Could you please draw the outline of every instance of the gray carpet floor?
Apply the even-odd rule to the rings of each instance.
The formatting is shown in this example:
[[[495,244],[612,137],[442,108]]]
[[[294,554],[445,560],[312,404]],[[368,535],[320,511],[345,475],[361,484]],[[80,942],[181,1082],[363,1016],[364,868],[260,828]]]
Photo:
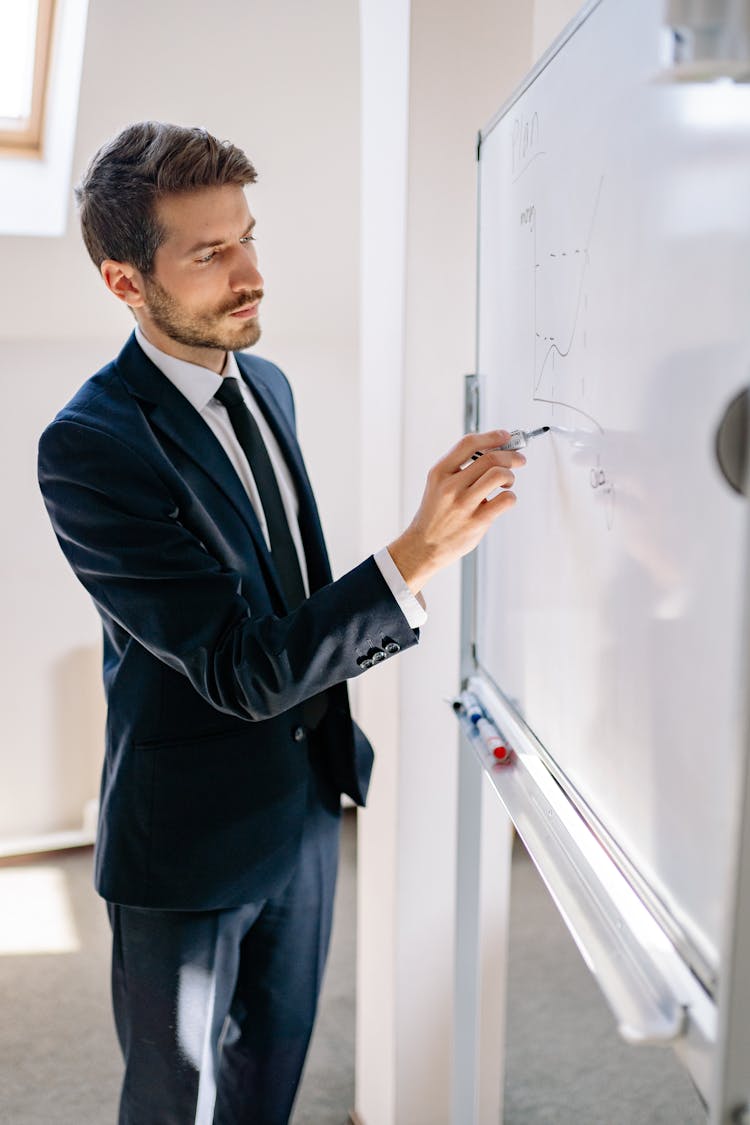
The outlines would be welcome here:
[[[634,1047],[625,1043],[616,1032],[613,1017],[525,850],[517,839],[515,846],[512,879],[506,1072],[504,1125],[706,1125],[706,1115],[689,1077],[669,1049],[658,1047]]]
[[[0,956],[0,1125],[115,1125],[122,1067],[112,1022],[109,997],[110,932],[103,903],[92,889],[92,851],[86,849],[49,855],[20,863],[0,863],[0,887],[4,872],[45,867],[62,871],[81,947],[78,952]],[[354,1099],[354,1037],[356,813],[349,809],[343,816],[341,867],[337,890],[332,941],[318,1021],[291,1125],[346,1125]]]
[[[504,1125],[705,1125],[705,1114],[687,1076],[667,1050],[628,1047],[617,1036],[611,1016],[525,852],[518,844],[514,855],[507,1074]],[[109,931],[103,905],[92,890],[90,849],[0,865],[0,890],[5,873],[45,867],[61,871],[80,943],[78,952],[0,955],[0,1125],[114,1125],[121,1065],[111,1020],[108,991]],[[345,1125],[354,1099],[354,995],[356,815],[351,809],[344,814],[342,857],[331,951],[318,1021],[292,1125]]]

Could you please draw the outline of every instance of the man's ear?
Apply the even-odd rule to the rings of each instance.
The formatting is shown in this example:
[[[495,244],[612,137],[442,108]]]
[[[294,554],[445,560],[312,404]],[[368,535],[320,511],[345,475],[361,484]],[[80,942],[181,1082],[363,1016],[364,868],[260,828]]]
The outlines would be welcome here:
[[[105,259],[100,266],[101,275],[107,287],[118,299],[122,301],[132,309],[143,307],[145,303],[145,288],[142,276],[138,270],[128,263]]]

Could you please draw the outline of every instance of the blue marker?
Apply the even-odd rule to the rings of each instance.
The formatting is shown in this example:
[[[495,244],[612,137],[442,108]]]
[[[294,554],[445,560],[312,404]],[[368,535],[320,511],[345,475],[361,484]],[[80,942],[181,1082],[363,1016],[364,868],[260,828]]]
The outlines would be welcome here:
[[[481,720],[485,719],[484,713],[481,709],[473,696],[464,691],[453,704],[454,710],[459,713],[464,714],[471,723],[476,725]]]

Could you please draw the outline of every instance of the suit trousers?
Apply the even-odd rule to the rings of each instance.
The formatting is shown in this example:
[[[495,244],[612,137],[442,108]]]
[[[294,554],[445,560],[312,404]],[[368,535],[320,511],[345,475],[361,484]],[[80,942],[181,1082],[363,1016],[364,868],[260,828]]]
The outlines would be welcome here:
[[[299,858],[290,882],[275,897],[231,909],[193,912],[165,911],[108,904],[113,936],[112,987],[115,1022],[125,1065],[119,1125],[286,1125],[290,1116],[312,1030],[330,937],[339,846],[340,800],[311,768],[307,810]]]

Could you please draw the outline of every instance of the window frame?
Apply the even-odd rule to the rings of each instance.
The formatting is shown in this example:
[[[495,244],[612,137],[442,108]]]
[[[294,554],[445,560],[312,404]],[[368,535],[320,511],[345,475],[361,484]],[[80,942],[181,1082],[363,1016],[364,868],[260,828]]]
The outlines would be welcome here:
[[[31,112],[18,128],[0,128],[0,156],[41,158],[43,151],[43,140],[50,67],[56,0],[38,0],[38,11],[34,53],[34,62],[32,86]]]

